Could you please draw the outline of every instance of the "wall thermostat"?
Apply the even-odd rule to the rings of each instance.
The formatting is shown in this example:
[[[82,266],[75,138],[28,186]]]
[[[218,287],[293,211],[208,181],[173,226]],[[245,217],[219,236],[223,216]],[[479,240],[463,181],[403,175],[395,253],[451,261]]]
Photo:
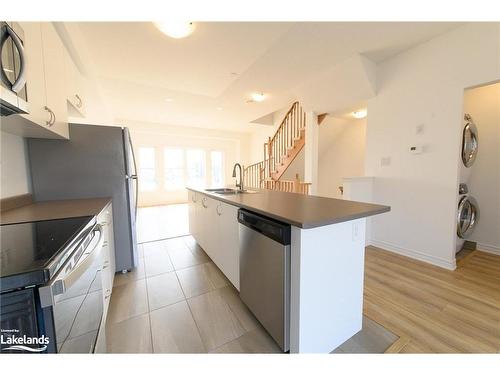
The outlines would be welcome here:
[[[421,154],[423,151],[423,146],[421,145],[414,145],[409,147],[411,148],[409,149],[410,153],[415,154]]]

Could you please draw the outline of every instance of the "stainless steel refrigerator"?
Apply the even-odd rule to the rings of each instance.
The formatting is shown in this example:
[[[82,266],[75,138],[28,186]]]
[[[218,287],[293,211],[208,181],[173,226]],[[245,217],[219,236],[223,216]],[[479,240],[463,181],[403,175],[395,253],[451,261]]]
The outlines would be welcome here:
[[[27,139],[33,194],[35,201],[103,197],[112,197],[116,270],[129,270],[136,266],[138,261],[136,227],[138,180],[134,153],[128,129],[120,127],[74,124],[69,124],[69,140]]]

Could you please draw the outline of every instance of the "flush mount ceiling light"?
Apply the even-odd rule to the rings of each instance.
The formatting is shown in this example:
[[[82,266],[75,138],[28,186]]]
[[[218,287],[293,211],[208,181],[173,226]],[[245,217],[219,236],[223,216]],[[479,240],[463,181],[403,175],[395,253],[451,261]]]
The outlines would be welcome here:
[[[261,102],[265,100],[266,96],[265,94],[261,92],[262,93],[253,93],[251,94],[251,98],[250,102]]]
[[[165,102],[173,102],[173,99],[171,98],[167,98],[166,97]]]
[[[184,38],[190,35],[195,29],[195,25],[191,22],[184,21],[172,20],[173,21],[157,22],[154,23],[157,28],[163,33],[169,37],[177,39]]]
[[[366,117],[367,115],[367,111],[366,109],[362,109],[357,111],[352,112],[352,116],[357,119],[361,119]]]

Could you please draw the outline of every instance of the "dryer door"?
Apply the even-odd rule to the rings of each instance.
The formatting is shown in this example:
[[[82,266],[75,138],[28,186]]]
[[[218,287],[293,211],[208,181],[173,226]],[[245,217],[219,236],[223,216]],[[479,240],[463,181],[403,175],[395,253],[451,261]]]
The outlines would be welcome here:
[[[479,217],[479,211],[478,206],[476,201],[473,197],[467,196],[463,196],[460,200],[458,208],[457,219],[457,235],[461,238],[465,238],[469,237],[478,221]]]
[[[477,128],[472,119],[470,115],[466,114],[463,118],[466,120],[466,124],[463,130],[462,149],[462,160],[465,167],[469,168],[474,162],[477,154],[478,148],[478,133]]]

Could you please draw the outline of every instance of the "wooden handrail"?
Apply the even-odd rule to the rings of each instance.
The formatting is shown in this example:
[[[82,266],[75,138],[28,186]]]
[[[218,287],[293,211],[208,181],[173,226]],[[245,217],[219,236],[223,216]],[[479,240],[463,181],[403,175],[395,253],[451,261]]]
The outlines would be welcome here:
[[[305,129],[305,113],[298,102],[295,101],[285,115],[282,121],[278,127],[273,137],[269,138],[268,142],[264,144],[264,155],[268,160],[266,171],[266,178],[267,178],[287,161],[286,159],[289,155],[289,150],[293,148],[296,140],[304,136],[301,132]]]
[[[265,161],[262,161],[248,166],[248,167],[244,168],[244,186],[256,188],[263,188],[262,183],[265,179],[264,175]]]
[[[276,180],[268,179],[263,182],[263,188],[273,190],[285,192],[290,192],[308,195],[311,183],[303,182],[300,181],[298,174],[297,173],[295,180]]]
[[[286,113],[273,136],[268,138],[268,141],[264,143],[263,153],[264,160],[246,167],[244,171],[245,181],[245,185],[249,187],[260,188],[270,188],[275,190],[288,191],[293,191],[308,194],[309,190],[309,184],[305,182],[280,180],[280,177],[292,162],[305,143],[305,132],[306,114],[302,109],[298,101],[294,102]]]
[[[295,107],[299,105],[299,101],[295,101],[285,115],[283,119],[275,133],[272,138],[272,140],[274,140],[280,130],[284,125],[289,115],[294,109]]]

